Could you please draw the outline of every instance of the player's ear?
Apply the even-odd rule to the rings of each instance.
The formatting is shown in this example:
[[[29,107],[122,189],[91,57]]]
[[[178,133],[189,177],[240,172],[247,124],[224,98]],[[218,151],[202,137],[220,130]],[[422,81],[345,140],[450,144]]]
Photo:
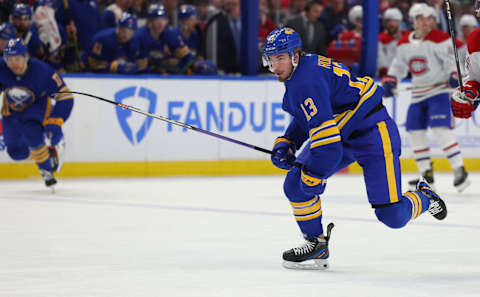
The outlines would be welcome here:
[[[298,64],[300,55],[301,54],[297,51],[296,53],[295,51],[295,55],[294,60],[296,64]]]

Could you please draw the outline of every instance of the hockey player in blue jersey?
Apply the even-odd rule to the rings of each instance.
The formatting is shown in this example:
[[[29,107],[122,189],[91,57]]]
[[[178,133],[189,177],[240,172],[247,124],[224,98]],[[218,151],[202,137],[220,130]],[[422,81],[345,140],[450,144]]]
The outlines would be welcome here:
[[[134,38],[138,44],[139,50],[139,59],[140,70],[146,72],[184,74],[196,74],[211,75],[217,73],[217,68],[211,61],[203,61],[197,58],[186,45],[180,32],[177,28],[167,28],[168,18],[165,8],[161,5],[153,4],[147,8],[147,25],[139,29],[135,35]]]
[[[379,221],[391,228],[401,228],[427,210],[437,219],[442,220],[447,216],[446,205],[438,195],[432,191],[429,185],[423,180],[418,183],[416,191],[401,193],[401,171],[399,159],[401,147],[400,139],[397,127],[382,104],[383,89],[376,84],[371,77],[356,77],[350,73],[347,67],[326,57],[303,53],[299,34],[290,28],[273,30],[266,39],[264,47],[264,62],[286,87],[282,108],[294,118],[283,135],[275,140],[271,159],[274,165],[288,171],[284,184],[284,191],[291,204],[295,218],[306,240],[304,245],[283,252],[284,267],[299,269],[324,269],[328,267],[326,260],[329,256],[328,243],[333,224],[329,225],[325,236],[322,224],[322,212],[320,195],[324,192],[328,178],[356,160],[362,168],[369,202],[372,206]],[[296,158],[295,152],[307,141],[304,148]],[[294,161],[302,165],[295,166]]]
[[[96,72],[107,72],[125,74],[132,74],[137,73],[139,66],[136,60],[139,53],[137,44],[132,37],[137,29],[137,22],[135,17],[128,13],[124,13],[120,19],[116,28],[111,28],[100,31],[94,36],[88,50],[82,56],[82,62],[87,69]]]
[[[1,110],[4,139],[8,154],[14,160],[19,161],[29,158],[35,161],[48,188],[56,183],[53,173],[61,169],[61,155],[65,145],[62,129],[63,123],[69,118],[73,105],[73,96],[69,93],[55,93],[59,92],[70,92],[62,79],[50,66],[34,58],[29,58],[27,48],[21,39],[10,39],[4,52],[4,59],[0,61],[0,90],[4,93],[2,109]],[[46,144],[46,139],[50,141],[50,145]],[[54,107],[51,98],[55,101]]]
[[[197,30],[198,19],[198,15],[197,11],[193,5],[184,4],[180,6],[177,13],[179,24],[179,28],[185,43],[187,45],[194,55],[199,55],[201,48],[201,41],[199,33]]]
[[[12,14],[12,23],[16,30],[16,38],[22,38],[27,46],[28,50],[30,56],[42,59],[45,53],[44,47],[40,40],[38,31],[32,21],[32,12],[31,8],[28,4],[18,3],[13,7]]]
[[[16,37],[16,31],[14,26],[8,23],[4,23],[0,25],[0,55],[1,53],[3,56],[3,51],[5,48],[7,44],[10,39],[15,39]]]

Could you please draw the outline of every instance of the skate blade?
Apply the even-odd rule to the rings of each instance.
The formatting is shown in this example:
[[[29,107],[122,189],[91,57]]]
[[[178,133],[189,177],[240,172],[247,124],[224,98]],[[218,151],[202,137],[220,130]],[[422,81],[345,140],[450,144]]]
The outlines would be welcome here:
[[[325,270],[329,268],[329,264],[327,260],[325,259],[315,259],[313,260],[309,260],[301,262],[298,262],[284,261],[282,266],[288,269],[307,270]]]
[[[468,178],[466,181],[461,184],[457,186],[455,186],[455,187],[459,193],[463,192],[469,185],[470,187],[471,182]]]

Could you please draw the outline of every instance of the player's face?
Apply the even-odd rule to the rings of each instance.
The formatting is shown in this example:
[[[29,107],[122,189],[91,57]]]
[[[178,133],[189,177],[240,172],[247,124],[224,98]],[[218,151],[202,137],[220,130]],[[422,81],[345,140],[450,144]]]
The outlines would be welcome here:
[[[391,19],[390,19],[386,21],[385,26],[386,30],[390,35],[394,35],[398,32],[400,23],[399,21]]]
[[[26,32],[28,29],[31,23],[31,19],[26,16],[17,16],[13,17],[13,24],[17,31],[22,32]]]
[[[124,27],[119,27],[117,32],[118,40],[120,43],[124,43],[129,41],[133,36],[134,32],[134,30]]]
[[[155,31],[154,32],[159,34],[159,33],[163,32],[163,31],[167,24],[167,19],[165,18],[156,18],[152,20],[151,21],[151,30]]]
[[[187,26],[190,30],[195,30],[195,27],[198,22],[198,20],[196,16],[191,16],[191,18],[190,16],[186,22]]]
[[[19,56],[10,56],[6,57],[6,61],[7,65],[14,74],[18,75],[22,75],[26,70],[26,64],[27,60],[26,56],[22,55],[17,55]]]
[[[420,15],[416,17],[414,26],[415,28],[415,35],[420,38],[422,38],[426,36],[429,32],[431,29],[431,22],[430,18],[422,15]]]
[[[272,67],[273,72],[277,77],[279,81],[283,82],[287,80],[290,76],[293,70],[293,66],[291,56],[287,53],[281,53],[283,54],[273,55],[269,57]]]

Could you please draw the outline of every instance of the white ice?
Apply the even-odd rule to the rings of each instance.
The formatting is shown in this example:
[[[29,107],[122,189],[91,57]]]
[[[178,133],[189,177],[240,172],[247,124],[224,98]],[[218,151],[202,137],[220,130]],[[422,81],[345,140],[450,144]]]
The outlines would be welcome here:
[[[283,176],[263,177],[115,179],[61,179],[54,195],[44,188],[41,180],[0,181],[0,296],[17,297],[63,297],[224,296],[289,296],[293,297],[326,296],[367,297],[446,296],[480,296],[480,174],[471,174],[473,185],[462,194],[457,194],[453,188],[451,174],[437,174],[437,189],[447,202],[449,213],[445,221],[437,221],[427,213],[403,229],[393,231],[377,221],[367,201],[362,177],[358,175],[338,175],[330,179],[322,201],[324,224],[333,221],[336,225],[332,233],[330,267],[329,271],[293,271],[281,267],[282,251],[302,243],[301,235],[292,216],[289,204],[282,194]],[[405,183],[412,175],[403,177]]]

